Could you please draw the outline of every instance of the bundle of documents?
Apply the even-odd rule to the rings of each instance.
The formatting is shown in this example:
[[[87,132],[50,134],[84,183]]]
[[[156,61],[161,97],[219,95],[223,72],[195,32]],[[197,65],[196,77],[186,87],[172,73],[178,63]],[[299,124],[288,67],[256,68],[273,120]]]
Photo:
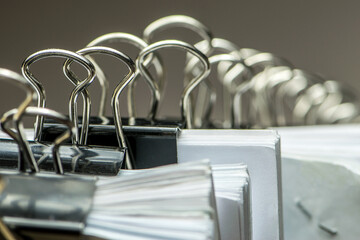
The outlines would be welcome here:
[[[221,239],[251,239],[251,212],[250,205],[251,201],[250,196],[250,180],[246,165],[240,164],[216,164],[211,166],[216,200],[216,206],[219,223],[220,233]],[[149,169],[132,171],[127,171],[125,170],[121,171],[121,175],[129,175],[135,174],[139,175],[145,172],[154,171],[158,171],[158,168]],[[193,164],[197,162],[190,162],[186,164]],[[183,167],[184,163],[179,165]]]
[[[360,219],[360,163],[359,159],[360,125],[336,125],[334,126],[319,126],[299,127],[277,128],[282,139],[283,192],[284,210],[285,239],[358,239],[360,235],[360,230],[357,226]]]
[[[279,137],[275,131],[271,130],[182,130],[178,140],[178,162],[188,162],[197,159],[209,159],[212,164],[230,164],[241,163],[247,166],[251,181],[251,202],[252,224],[252,239],[257,240],[264,239],[264,235],[268,239],[282,239],[282,218],[281,183],[281,170],[279,141]]]
[[[166,166],[150,170],[142,170],[124,171],[119,177],[103,178],[98,181],[91,211],[88,216],[84,233],[85,235],[108,239],[192,239],[196,240],[219,239],[218,221],[217,221],[215,200],[210,167],[206,162]]]
[[[212,167],[216,200],[220,227],[221,239],[226,239],[230,240],[241,239],[247,240],[251,239],[251,214],[250,181],[246,165],[240,164],[214,164]]]

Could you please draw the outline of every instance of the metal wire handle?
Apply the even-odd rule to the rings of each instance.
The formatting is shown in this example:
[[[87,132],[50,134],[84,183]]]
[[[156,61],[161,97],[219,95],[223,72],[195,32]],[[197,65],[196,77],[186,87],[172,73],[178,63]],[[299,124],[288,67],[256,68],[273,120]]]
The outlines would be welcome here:
[[[162,31],[169,29],[178,27],[190,29],[199,35],[203,39],[207,42],[207,46],[204,50],[204,54],[207,55],[213,50],[212,43],[213,35],[209,29],[209,28],[197,20],[191,17],[183,15],[171,15],[158,19],[151,23],[144,29],[143,34],[143,38],[147,43],[151,43],[156,33]]]
[[[118,142],[120,147],[126,148],[127,144],[126,143],[125,136],[122,129],[122,124],[121,120],[120,107],[119,99],[120,95],[124,89],[130,82],[134,80],[136,71],[135,64],[131,58],[125,54],[109,47],[94,46],[92,47],[87,47],[76,52],[86,57],[90,57],[87,55],[98,54],[104,54],[112,56],[118,59],[124,63],[129,68],[129,73],[119,82],[114,91],[112,96],[111,103],[114,117],[115,127],[117,135]],[[72,79],[73,83],[78,81],[71,72],[70,67],[73,60],[67,60],[64,64],[64,72],[69,79]],[[132,169],[133,164],[128,151],[126,151],[125,159],[127,168]],[[91,58],[90,61],[94,61]]]
[[[215,101],[211,99],[216,99],[216,93],[208,87],[211,86],[210,78],[206,78],[204,82],[199,87],[199,91],[195,101],[194,108],[194,116],[196,127],[202,127],[208,120],[212,111]],[[239,47],[235,44],[225,39],[219,38],[213,38],[211,42],[214,51],[221,52],[231,55],[238,59],[243,59],[239,51],[238,52]],[[235,74],[239,75],[244,69],[244,63],[240,63],[235,65],[228,61],[220,61],[218,65],[217,71],[218,79],[222,79],[229,78],[228,76],[231,72],[232,80],[236,78]],[[231,109],[232,103],[232,94],[226,86],[223,90],[223,109],[224,120],[223,124],[225,128],[231,127],[232,117],[232,113]],[[196,58],[192,57],[187,59],[188,62],[185,68],[185,79],[189,79],[195,74],[199,71],[197,62],[199,61]],[[199,42],[194,45],[197,49],[201,50],[205,50],[208,44],[205,40]],[[210,93],[210,101],[206,102],[206,95]],[[201,114],[204,112],[206,114]]]
[[[26,79],[19,74],[15,72],[2,68],[0,68],[0,80],[9,82],[23,89],[26,93],[26,97],[24,101],[18,106],[17,111],[12,118],[16,121],[19,120],[24,113],[26,109],[36,98],[35,91]],[[2,123],[1,125],[2,130],[18,141],[19,149],[20,147],[20,152],[19,159],[21,164],[19,166],[20,170],[25,170],[25,162],[32,166],[31,171],[37,172],[38,170],[35,160],[30,152],[30,148],[27,141],[24,140],[25,136],[21,131],[20,132],[18,126],[14,126],[19,133],[19,135],[13,134],[13,132],[3,128]]]
[[[34,88],[38,97],[37,107],[45,107],[46,101],[46,96],[45,91],[42,85],[35,77],[30,70],[30,65],[42,59],[52,57],[58,57],[67,59],[71,59],[76,62],[83,66],[87,71],[88,75],[86,79],[84,80],[74,88],[70,96],[69,105],[69,113],[70,119],[74,124],[77,130],[78,129],[77,105],[76,105],[78,96],[92,83],[95,78],[95,68],[89,60],[82,56],[73,52],[67,50],[59,49],[47,49],[36,52],[25,59],[21,67],[23,75]],[[83,142],[87,137],[88,126],[85,124],[83,124],[80,135],[78,130],[73,138],[73,143],[79,144]],[[44,117],[42,116],[37,116],[35,124],[35,136],[34,138],[36,141],[40,140],[41,133],[43,125]],[[90,112],[90,105],[84,104],[83,113],[83,118],[89,118]]]
[[[195,48],[191,45],[187,43],[181,41],[175,40],[163,40],[165,41],[160,41],[152,44],[142,50],[136,60],[136,65],[142,73],[144,77],[148,78],[149,74],[144,65],[144,61],[148,55],[160,49],[169,48],[176,48],[180,49],[192,54],[198,58],[204,67],[202,72],[197,76],[193,78],[190,82],[184,89],[181,98],[181,116],[183,121],[185,121],[187,128],[192,128],[193,126],[192,116],[190,104],[189,99],[190,94],[196,87],[199,83],[209,75],[210,71],[210,64],[207,57],[200,51]],[[154,115],[157,113],[155,111]]]
[[[239,74],[246,71],[250,73],[252,72],[250,68],[244,64],[243,60],[241,58],[228,54],[220,54],[218,55],[210,56],[209,61],[211,65],[215,65],[217,63],[225,62],[229,62],[236,65],[232,68],[235,69],[236,73],[228,74],[232,72],[228,72],[223,78],[222,81],[223,87],[227,92],[231,94],[234,92],[246,91],[247,90],[253,85],[253,78],[239,85],[234,89],[236,90],[232,90],[233,86],[232,85],[233,82]],[[234,122],[233,113],[229,117],[224,119],[223,127],[227,128],[232,127],[234,126]],[[229,104],[230,104],[229,109],[232,110],[233,108],[232,103],[234,102],[230,101]]]
[[[150,79],[145,78],[146,82],[150,89],[152,93],[152,97],[151,101],[150,106],[157,105],[159,100],[156,96],[161,96],[166,83],[165,78],[165,73],[164,69],[163,64],[160,57],[151,53],[144,63],[147,68],[151,64],[154,66],[156,75],[157,85],[159,93],[156,93],[157,89],[153,86],[152,81],[153,83],[155,79],[150,75]],[[132,45],[136,47],[141,50],[149,45],[142,39],[134,35],[128,33],[118,32],[113,33],[106,34],[97,38],[90,42],[87,46],[102,46],[107,43],[124,43]],[[135,76],[134,80],[129,84],[128,93],[128,101],[127,101],[129,117],[129,125],[135,125],[136,111],[134,93],[135,84],[137,80],[141,73],[136,68]],[[103,83],[101,99],[99,111],[99,116],[105,116],[105,107],[104,109],[107,93],[107,89],[105,89],[106,84],[107,80],[101,70],[96,65],[97,74],[99,81]],[[154,111],[150,110],[148,114],[148,118],[153,119],[152,112]],[[152,106],[151,109],[155,109]],[[95,66],[95,62],[93,61],[93,62]]]
[[[212,41],[213,39],[213,35],[209,28],[199,21],[191,17],[183,15],[171,15],[158,19],[151,23],[144,29],[143,34],[143,39],[149,44],[153,42],[156,34],[163,31],[174,28],[181,28],[188,29],[199,35],[204,42],[204,46],[200,49],[206,56],[210,56],[213,51]],[[187,54],[186,57],[185,71],[184,82],[184,87],[187,86],[193,77],[187,74],[187,70],[197,63],[197,58],[193,58],[192,54]],[[192,96],[190,96],[189,103],[191,106],[191,108],[194,108],[193,104],[194,100]],[[205,84],[211,89],[211,84],[205,79]],[[195,62],[190,61],[195,59]]]
[[[68,127],[67,131],[66,131],[54,140],[52,151],[54,162],[54,169],[57,174],[64,174],[64,172],[59,152],[60,145],[68,139],[70,139],[73,134],[76,134],[76,129],[73,124],[68,117],[62,114],[50,109],[38,107],[27,107],[23,113],[20,118],[15,120],[14,117],[19,110],[17,109],[13,109],[9,111],[4,114],[1,120],[1,125],[3,129],[7,132],[12,132],[11,136],[18,135],[14,140],[19,143],[19,139],[26,142],[26,139],[22,137],[25,136],[24,129],[22,123],[22,117],[25,116],[39,116],[37,115],[45,116],[58,121]],[[8,126],[12,121],[19,131],[17,133],[11,130],[9,126]],[[31,166],[31,170],[32,169],[38,168],[36,161],[31,164],[36,166]],[[24,166],[26,164],[19,162],[20,166]],[[25,167],[19,170],[25,172]],[[31,151],[27,154],[33,155]]]

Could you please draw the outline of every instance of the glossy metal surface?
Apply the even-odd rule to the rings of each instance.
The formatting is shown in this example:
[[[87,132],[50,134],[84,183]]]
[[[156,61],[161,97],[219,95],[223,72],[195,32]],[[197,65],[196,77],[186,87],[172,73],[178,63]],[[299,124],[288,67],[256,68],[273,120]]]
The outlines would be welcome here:
[[[70,96],[69,105],[69,115],[71,120],[77,128],[78,124],[77,117],[77,109],[76,104],[78,96],[92,83],[95,78],[95,68],[89,60],[82,56],[73,52],[67,50],[59,49],[45,49],[37,52],[29,56],[23,63],[21,69],[24,76],[34,88],[38,97],[38,107],[45,107],[46,98],[45,91],[42,85],[32,73],[30,70],[30,65],[42,59],[52,57],[58,57],[67,59],[71,59],[77,62],[87,70],[88,77],[75,87]],[[86,127],[86,120],[79,135],[78,131],[74,137],[74,143],[83,143],[86,138],[86,134],[87,125]],[[43,123],[44,117],[40,116],[36,118],[35,129],[35,140],[39,140],[41,130]],[[84,105],[83,118],[88,120],[90,113],[90,106],[85,100]]]
[[[192,128],[193,122],[189,99],[191,93],[196,87],[199,83],[209,75],[210,71],[210,65],[206,56],[201,52],[189,44],[181,41],[173,40],[164,40],[151,44],[147,47],[142,50],[139,55],[136,61],[136,65],[145,77],[149,79],[149,75],[143,63],[146,57],[150,54],[160,49],[169,48],[177,48],[185,51],[197,57],[200,61],[203,66],[203,71],[188,84],[183,91],[181,99],[181,110],[182,120],[186,122],[186,128]],[[154,112],[155,117],[156,112]]]
[[[150,55],[143,64],[147,67],[153,65],[155,69],[156,74],[156,78],[151,77],[150,79],[145,78],[147,84],[150,88],[152,92],[152,102],[149,106],[157,105],[159,100],[156,96],[161,96],[163,90],[164,90],[166,82],[165,79],[165,73],[163,68],[163,64],[159,56],[155,55]],[[87,46],[101,46],[105,44],[112,43],[124,43],[132,45],[136,47],[141,50],[149,45],[142,39],[134,35],[128,33],[118,32],[114,32],[103,35],[97,38],[90,42]],[[130,123],[131,123],[135,120],[136,114],[134,94],[135,83],[140,76],[140,73],[138,69],[136,69],[134,80],[129,84],[128,95],[128,108],[129,116],[131,120]],[[104,106],[106,98],[106,91],[105,87],[102,87],[102,95],[100,104],[99,115],[104,117],[105,111]],[[105,82],[102,84],[106,86],[107,80],[99,67],[96,66],[97,75],[100,82]],[[152,84],[153,81],[156,81],[158,87],[159,93],[156,93],[157,89]],[[151,110],[148,115],[151,120],[153,112]],[[93,62],[95,66],[95,62],[93,61]],[[123,51],[124,49],[120,49]],[[151,78],[151,82],[149,81]]]
[[[86,56],[94,54],[104,54],[112,56],[118,59],[128,67],[129,73],[119,82],[114,91],[111,99],[111,103],[113,112],[114,120],[116,128],[115,129],[118,137],[118,141],[119,147],[126,148],[126,144],[125,137],[122,130],[122,126],[120,110],[119,99],[120,95],[125,88],[135,77],[135,64],[130,57],[121,52],[111,48],[98,46],[94,46],[92,47],[88,47],[77,51],[77,53]],[[64,69],[68,78],[75,84],[79,82],[78,79],[74,78],[74,74],[70,74],[70,68],[71,60],[67,60],[64,65]],[[126,152],[126,164],[129,169],[132,169],[132,161],[129,154]],[[88,126],[90,121],[83,119],[83,127],[84,125]],[[86,140],[83,142],[86,143]]]

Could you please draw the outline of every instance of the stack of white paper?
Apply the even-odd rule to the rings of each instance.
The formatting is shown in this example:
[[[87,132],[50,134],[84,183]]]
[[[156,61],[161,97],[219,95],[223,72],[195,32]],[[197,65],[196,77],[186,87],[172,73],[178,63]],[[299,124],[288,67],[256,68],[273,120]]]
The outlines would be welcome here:
[[[130,170],[119,176],[111,178],[101,178],[97,183],[97,189],[94,197],[92,210],[87,219],[84,234],[107,239],[180,239],[195,240],[220,239],[217,227],[215,201],[210,166],[203,162],[190,164],[174,165],[156,168],[151,171],[139,170],[138,174],[129,174]],[[132,169],[132,173],[138,172]]]
[[[280,155],[279,138],[275,131],[269,130],[182,130],[178,140],[178,163],[195,161],[193,160],[210,159],[213,169],[217,209],[214,213],[214,226],[220,225],[220,232],[222,239],[265,239],[275,240],[282,239],[282,217]],[[95,221],[106,222],[112,221],[112,219],[105,221],[104,216],[93,214],[89,217],[94,217]],[[122,171],[122,175],[134,175],[131,173],[143,173],[148,170],[135,170],[133,171]],[[130,237],[138,231],[134,229],[127,235],[114,235]],[[217,226],[214,230],[215,239],[219,235]],[[89,228],[98,234],[101,228]],[[119,204],[128,200],[126,199],[116,200]],[[181,199],[182,192],[174,196]],[[249,178],[251,178],[251,192],[249,188]],[[242,164],[248,167],[249,176],[245,168]],[[175,224],[183,231],[180,224]],[[155,235],[159,239],[163,235]],[[218,224],[216,214],[218,214],[219,222]],[[136,217],[135,222],[141,222]],[[121,231],[116,234],[126,234]],[[214,203],[211,208],[216,209]],[[143,209],[138,209],[139,213],[143,210],[147,214]],[[120,216],[125,219],[125,214]],[[189,201],[189,206],[193,204]]]
[[[282,139],[282,149],[284,217],[285,238],[290,239],[359,239],[360,229],[357,225],[360,220],[360,206],[359,202],[360,196],[360,125],[333,125],[331,126],[293,127],[278,129]]]
[[[205,158],[210,160],[212,164],[226,164],[243,163],[247,165],[251,181],[251,201],[252,223],[252,236],[254,240],[272,240],[283,239],[282,228],[281,173],[279,139],[276,131],[270,130],[182,130],[178,140],[178,161],[181,163]]]
[[[214,164],[212,167],[215,192],[220,229],[221,239],[234,240],[247,240],[251,239],[251,228],[250,191],[250,181],[246,166],[242,164]]]
[[[217,164],[211,166],[215,193],[217,214],[219,221],[220,233],[221,239],[234,240],[243,239],[241,240],[251,239],[251,232],[250,191],[250,181],[246,166],[242,164]],[[152,169],[134,170],[122,170],[119,175],[139,174],[150,171],[157,171],[157,167]]]

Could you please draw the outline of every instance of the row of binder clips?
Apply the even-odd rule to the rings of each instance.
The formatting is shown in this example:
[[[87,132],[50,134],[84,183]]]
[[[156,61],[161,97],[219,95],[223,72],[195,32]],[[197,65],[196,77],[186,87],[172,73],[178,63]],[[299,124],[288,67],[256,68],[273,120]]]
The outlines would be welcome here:
[[[141,38],[131,34],[119,32],[106,34],[94,39],[84,48],[75,52],[59,49],[46,49],[30,55],[21,66],[22,75],[0,68],[0,79],[13,83],[26,91],[26,98],[18,107],[5,113],[1,120],[2,133],[0,143],[0,235],[5,239],[198,239],[283,239],[281,188],[281,166],[279,137],[274,130],[239,130],[245,128],[263,128],[274,126],[346,122],[355,122],[360,110],[354,97],[350,97],[336,81],[324,81],[320,76],[297,69],[287,61],[272,54],[250,49],[243,49],[225,39],[215,38],[207,27],[191,17],[178,15],[161,18],[146,27]],[[64,58],[63,72],[75,87],[70,95],[68,116],[47,108],[44,87],[32,72],[30,66],[40,60],[51,57]],[[184,86],[180,101],[181,119],[157,119],[157,112],[165,87],[166,76],[163,62],[158,50],[171,48],[186,51]],[[109,94],[108,81],[105,74],[93,57],[100,54],[115,57],[130,70],[112,92],[111,103],[113,117],[105,116],[106,100]],[[197,33],[203,40],[195,45],[178,40],[152,41],[157,33],[175,27],[184,27]],[[152,97],[147,118],[137,118],[135,110],[134,91],[137,81],[143,79],[148,86]],[[223,86],[223,120],[209,121],[216,101],[216,92],[209,77],[211,70]],[[91,116],[91,99],[88,88],[97,78],[101,87],[100,109],[98,116]],[[116,50],[105,45],[121,42],[138,47],[139,53],[135,61],[125,54],[126,49]],[[120,112],[119,95],[128,88],[128,118],[123,118]],[[70,67],[75,62],[84,67],[88,75],[84,80],[79,78]],[[36,116],[34,129],[24,129],[23,116]],[[78,117],[78,99],[82,99],[83,113]]]

